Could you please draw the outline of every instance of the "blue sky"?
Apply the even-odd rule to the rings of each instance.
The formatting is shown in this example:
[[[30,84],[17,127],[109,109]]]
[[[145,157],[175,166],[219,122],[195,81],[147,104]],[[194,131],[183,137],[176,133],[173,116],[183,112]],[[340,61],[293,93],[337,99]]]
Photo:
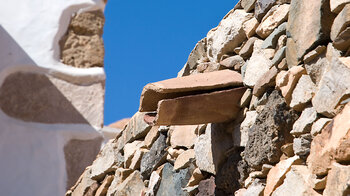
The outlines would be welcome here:
[[[220,21],[234,6],[238,0],[221,0],[217,2],[210,0],[179,0],[175,1],[163,0],[151,0],[147,1],[143,0],[109,0],[105,9],[106,20],[103,37],[105,44],[105,68],[107,77],[106,82],[105,109],[105,124],[109,124],[123,118],[130,117],[138,110],[140,97],[143,87],[148,83],[154,82],[170,78],[176,77],[178,72],[186,62],[189,54],[197,42],[204,37],[210,29],[216,27]]]

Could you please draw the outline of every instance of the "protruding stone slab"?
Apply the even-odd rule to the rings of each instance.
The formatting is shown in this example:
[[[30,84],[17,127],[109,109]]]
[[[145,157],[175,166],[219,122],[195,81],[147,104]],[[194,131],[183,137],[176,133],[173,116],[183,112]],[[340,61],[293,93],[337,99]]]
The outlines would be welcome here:
[[[342,112],[335,117],[332,122],[327,125],[322,131],[322,133],[316,136],[313,140],[311,144],[311,151],[307,161],[309,167],[314,174],[321,175],[325,175],[331,167],[333,161],[342,162],[346,162],[350,161],[350,153],[349,149],[350,143],[350,104],[347,104],[344,108]]]
[[[222,69],[229,69],[238,70],[236,71],[240,70],[240,68],[244,65],[245,61],[244,60],[241,56],[237,55],[233,56],[232,56],[225,59],[220,62],[221,68]]]
[[[245,32],[247,38],[249,38],[253,36],[254,35],[255,35],[256,28],[259,26],[259,23],[256,18],[252,17],[254,18],[252,18],[244,23],[243,25],[243,29]]]
[[[292,38],[288,38],[287,44],[286,57],[289,66],[296,66],[302,59],[304,55],[315,47],[319,43],[328,39],[334,15],[330,12],[329,3],[328,1],[312,0],[296,0],[291,2],[287,30]]]
[[[198,125],[187,125],[185,126],[173,126],[171,127],[170,143],[173,148],[179,148],[184,147],[189,148],[193,147],[197,137],[196,131],[198,127]]]
[[[216,92],[183,97],[172,99],[167,99],[160,101],[158,106],[157,115],[153,118],[149,118],[145,119],[147,123],[158,125],[190,125],[194,124],[217,123],[232,120],[236,117],[240,110],[239,104],[240,100],[246,89],[244,86],[240,88],[236,88],[229,90],[216,91]]]
[[[212,91],[218,89],[229,88],[235,87],[242,86],[242,79],[241,75],[237,72],[229,70],[223,70],[214,72],[199,74],[177,78],[170,79],[154,83],[151,83],[145,86],[141,95],[140,105],[139,112],[149,112],[156,111],[158,106],[158,102],[164,99],[171,99],[188,95],[193,95]]]

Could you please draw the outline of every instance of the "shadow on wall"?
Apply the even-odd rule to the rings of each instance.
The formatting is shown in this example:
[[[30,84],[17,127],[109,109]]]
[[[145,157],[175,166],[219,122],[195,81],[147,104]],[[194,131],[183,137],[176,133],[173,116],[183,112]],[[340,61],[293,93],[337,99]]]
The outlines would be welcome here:
[[[78,111],[72,103],[61,91],[58,86],[68,91],[73,90],[69,83],[55,78],[46,74],[26,71],[18,71],[5,76],[0,88],[0,108],[8,116],[28,122],[34,122],[50,124],[56,124],[60,123],[69,124],[90,124],[86,118]],[[79,177],[86,167],[92,163],[99,151],[102,138],[98,136],[96,139],[88,140],[70,140],[64,147],[64,155],[66,164],[67,180],[66,188],[70,188]],[[15,65],[37,65],[30,57],[0,24],[0,46],[2,46],[0,53],[0,71]],[[14,141],[14,145],[21,141]],[[22,131],[26,131],[25,126]],[[12,165],[8,167],[17,167]],[[28,145],[28,149],[32,148]],[[10,148],[7,152],[11,152]]]

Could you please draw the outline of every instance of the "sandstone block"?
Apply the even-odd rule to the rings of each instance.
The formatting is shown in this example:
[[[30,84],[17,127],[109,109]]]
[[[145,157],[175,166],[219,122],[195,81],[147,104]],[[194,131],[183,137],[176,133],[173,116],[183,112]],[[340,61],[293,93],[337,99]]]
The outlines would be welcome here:
[[[315,47],[320,42],[325,41],[329,39],[329,35],[332,23],[334,16],[330,10],[328,1],[310,0],[300,0],[298,1],[291,1],[287,30],[290,34],[291,38],[287,39],[287,49],[286,53],[287,61],[290,66],[295,66],[299,64],[305,54]],[[304,31],[300,31],[301,28]]]
[[[339,33],[339,35],[335,38],[333,42],[333,46],[337,49],[343,52],[347,52],[348,49],[350,45],[350,27],[346,27],[343,31]]]
[[[275,85],[276,77],[278,73],[278,69],[274,66],[272,68],[261,77],[259,79],[256,83],[255,87],[254,85],[253,93],[255,96],[259,97],[269,88],[274,86]]]
[[[294,66],[296,67],[292,67],[290,70],[286,71],[288,72],[282,71],[277,75],[276,80],[276,88],[280,90],[281,90],[283,96],[288,104],[290,103],[292,95],[292,93],[299,79],[302,75],[306,73],[306,71],[303,67],[299,66]]]
[[[255,33],[256,30],[259,25],[259,23],[255,17],[252,18],[244,23],[243,25],[243,29],[245,33],[247,38],[249,38],[256,34]]]
[[[237,55],[233,56],[232,56],[225,59],[220,62],[220,64],[222,67],[222,69],[232,69],[238,71],[239,71],[241,67],[242,67],[245,62],[243,58],[241,56]]]
[[[239,55],[245,59],[248,59],[252,54],[253,52],[254,42],[259,39],[255,37],[250,37],[252,38],[249,38],[247,42],[244,44],[239,53]]]
[[[244,84],[250,87],[254,87],[259,79],[268,71],[271,65],[271,61],[270,60],[265,52],[265,50],[261,49],[261,46],[263,42],[262,40],[256,40],[254,43],[254,50],[250,60],[247,61],[247,66],[245,71],[243,80]]]
[[[129,168],[130,165],[133,157],[136,151],[139,151],[142,146],[144,146],[144,145],[143,141],[138,141],[136,140],[131,143],[127,143],[124,147],[123,149],[124,153],[124,166],[125,168]]]
[[[237,9],[227,14],[217,27],[208,32],[207,36],[207,40],[208,48],[207,52],[209,59],[213,62],[218,62],[221,58],[221,56],[229,52],[232,52],[234,48],[240,46],[242,42],[246,39],[246,36],[243,27],[244,22],[248,21],[253,17],[251,13],[247,13],[243,10]]]
[[[312,126],[311,131],[311,135],[314,136],[315,136],[321,133],[322,129],[330,122],[332,121],[332,119],[326,118],[321,118],[317,120]]]
[[[278,195],[293,196],[297,195],[300,196],[318,196],[322,195],[318,193],[307,183],[308,174],[309,172],[306,166],[298,165],[294,165],[286,175],[286,176],[282,185],[277,188],[273,193],[272,196],[280,196]]]
[[[195,160],[195,153],[194,149],[189,149],[180,154],[176,159],[175,163],[174,164],[174,170],[184,169],[184,168],[188,167],[191,162]]]
[[[316,88],[315,84],[312,81],[309,75],[302,75],[299,80],[292,94],[290,106],[291,107],[295,110],[300,112],[304,110],[308,103],[310,103],[313,96],[315,94]]]
[[[249,12],[254,9],[255,3],[256,0],[243,0],[241,1],[241,5],[247,13],[248,12]]]
[[[277,27],[288,19],[289,7],[290,7],[289,4],[285,4],[281,5],[276,5],[270,9],[266,15],[265,15],[257,29],[256,32],[260,37],[265,38],[269,36],[274,30]]]
[[[266,186],[264,191],[264,195],[269,196],[273,193],[274,190],[282,184],[286,174],[290,171],[292,165],[297,164],[301,161],[300,160],[298,156],[295,156],[288,159],[280,161],[277,165],[270,170],[267,177]]]
[[[344,6],[344,7],[334,20],[331,31],[330,37],[333,41],[337,38],[340,33],[346,29],[346,27],[348,27],[350,23],[350,5],[348,4]]]
[[[330,0],[330,5],[331,11],[335,13],[339,13],[344,7],[346,4],[350,3],[350,1],[348,0]]]
[[[153,126],[147,134],[144,140],[144,143],[145,147],[149,149],[157,138],[158,138],[159,134],[158,128],[160,127],[156,126]]]
[[[173,148],[177,148],[181,147],[192,148],[196,140],[197,136],[196,131],[198,127],[197,125],[188,125],[186,126],[175,126],[171,127],[170,143]]]
[[[317,135],[313,140],[311,144],[311,149],[310,154],[307,160],[308,165],[312,172],[317,175],[325,175],[331,167],[333,161],[341,162],[345,162],[350,160],[349,144],[350,120],[349,122],[350,114],[350,104],[347,104],[344,108],[342,112],[339,114],[323,129],[321,134]]]
[[[95,195],[98,196],[105,196],[107,193],[108,189],[114,178],[114,176],[112,175],[108,175],[110,176],[106,176],[106,177],[103,181],[99,188],[97,190]]]
[[[291,132],[292,135],[296,136],[300,136],[301,134],[310,133],[312,124],[317,120],[317,114],[316,110],[312,107],[308,107],[310,108],[306,108],[301,114],[301,115],[298,120],[294,123],[293,128],[293,129]]]
[[[249,105],[250,101],[252,97],[252,90],[249,88],[247,88],[241,99],[240,103],[240,107],[243,108]]]
[[[323,193],[323,195],[328,196],[338,196],[349,195],[350,193],[349,183],[350,179],[350,166],[347,165],[347,166],[336,163],[333,163],[331,169],[328,174],[326,187]]]
[[[202,173],[199,168],[196,168],[193,172],[191,178],[189,180],[188,184],[186,185],[187,187],[191,186],[195,186],[199,184],[200,181],[204,179],[204,175]]]
[[[145,188],[141,175],[139,171],[135,171],[129,176],[121,183],[117,186],[115,194],[128,196],[141,195],[141,193]]]

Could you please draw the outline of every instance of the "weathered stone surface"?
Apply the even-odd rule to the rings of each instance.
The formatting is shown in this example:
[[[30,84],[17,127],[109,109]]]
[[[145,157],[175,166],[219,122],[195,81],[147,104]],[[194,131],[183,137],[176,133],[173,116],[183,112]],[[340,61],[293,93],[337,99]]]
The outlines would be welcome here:
[[[145,111],[150,112],[156,111],[158,106],[158,102],[165,99],[170,99],[184,96],[189,95],[193,95],[193,92],[198,91],[202,91],[204,92],[222,88],[242,86],[242,76],[237,72],[229,70],[221,70],[221,71],[199,74],[178,78],[174,78],[153,83],[147,84],[144,88],[141,95],[139,112]]]
[[[299,66],[294,66],[289,70],[286,72],[287,71],[282,71],[277,75],[276,80],[276,88],[280,90],[288,105],[290,102],[292,97],[292,93],[299,79],[302,75],[306,73],[306,71],[303,67]]]
[[[278,65],[277,68],[280,70],[287,70],[288,69],[288,65],[286,59],[285,58],[283,59],[282,60]]]
[[[252,38],[249,38],[247,42],[244,44],[239,53],[239,55],[245,59],[247,59],[252,55],[254,46],[254,42],[259,39],[255,37],[250,37]]]
[[[104,84],[99,82],[89,85],[83,85],[73,84],[63,80],[47,75],[35,73],[23,72],[17,72],[7,76],[3,82],[0,91],[0,107],[3,112],[12,117],[31,122],[49,123],[86,124],[90,124],[99,127],[101,127],[103,123],[103,111],[104,89]]]
[[[305,67],[308,74],[313,82],[314,83],[317,85],[318,85],[326,70],[329,65],[329,63],[324,52],[322,54],[311,61],[305,64]]]
[[[206,128],[205,134],[199,136],[195,144],[194,148],[195,152],[196,164],[201,170],[214,174],[218,171],[220,164],[224,161],[225,157],[225,152],[232,147],[233,143],[230,135],[223,130],[221,130],[219,124],[208,124]]]
[[[201,172],[199,168],[196,168],[193,172],[191,178],[189,180],[188,184],[186,185],[187,187],[194,186],[198,185],[200,181],[204,179],[204,176],[202,172]]]
[[[238,169],[240,162],[242,159],[239,154],[239,151],[235,152],[234,152],[229,156],[227,161],[221,166],[220,166],[215,179],[216,189],[215,193],[218,195],[233,195],[235,191],[237,191],[240,187],[240,178],[241,178],[239,169]]]
[[[66,187],[67,189],[73,186],[83,172],[86,167],[90,165],[94,160],[100,149],[102,139],[103,138],[99,137],[94,139],[88,140],[80,140],[74,139],[67,142],[64,147],[65,162],[67,177],[67,182]]]
[[[209,179],[203,180],[200,182],[198,187],[199,193],[198,192],[197,196],[215,196],[215,186],[216,188],[215,181],[215,177],[213,176],[212,175]]]
[[[193,147],[197,137],[196,132],[198,125],[188,125],[184,126],[174,126],[170,127],[171,132],[170,137],[170,143],[173,148],[177,148],[182,147],[190,148]]]
[[[245,146],[247,145],[249,134],[250,129],[253,125],[254,124],[256,119],[258,115],[259,114],[255,111],[248,111],[244,120],[241,124],[240,127],[240,136],[241,134],[240,141],[240,146],[246,147]]]
[[[255,17],[252,18],[244,23],[243,25],[243,29],[245,33],[247,38],[249,38],[253,36],[254,35],[255,35],[256,28],[259,26],[259,23]]]
[[[318,135],[327,124],[332,121],[332,119],[326,118],[321,118],[317,120],[312,126],[311,131],[311,135],[314,136]]]
[[[234,48],[241,45],[241,44],[246,38],[245,33],[243,29],[243,24],[247,21],[252,18],[252,13],[247,13],[243,10],[240,9],[236,9],[227,14],[217,27],[208,32],[207,36],[208,52],[207,50],[209,59],[213,62],[218,62],[221,58],[221,56],[229,52],[232,52]]]
[[[299,116],[293,111],[289,109],[282,96],[276,90],[271,93],[265,106],[261,113],[259,113],[257,118],[249,133],[249,138],[244,153],[244,159],[246,160],[250,167],[260,169],[263,164],[268,163],[277,163],[282,153],[280,149],[284,144],[292,142],[292,137],[289,132],[292,128],[293,123]]]
[[[296,196],[294,195],[302,196],[318,196],[322,195],[318,193],[307,183],[307,177],[309,172],[306,166],[299,165],[291,166],[291,170],[287,173],[285,178],[283,184],[276,189],[277,190],[273,192],[272,196],[277,196],[281,195],[286,196]]]
[[[264,49],[267,48],[276,48],[278,41],[279,37],[284,34],[286,33],[286,28],[287,24],[288,23],[284,22],[275,29],[274,30],[264,41],[261,47]]]
[[[129,169],[125,169],[120,167],[116,169],[113,181],[112,182],[107,191],[107,194],[105,195],[109,196],[116,195],[114,194],[118,191],[119,187],[118,185],[121,183],[130,176],[133,172],[133,170]]]
[[[341,76],[350,76],[350,68],[345,65],[337,58],[333,57],[328,67],[324,70],[324,74],[318,85],[318,89],[315,95],[312,100],[312,103],[318,113],[320,113],[328,117],[332,117],[336,115],[342,107],[339,107],[340,102],[347,97],[350,93],[350,87],[349,85],[350,81],[350,77],[338,77]]]
[[[293,129],[291,132],[292,135],[296,136],[300,136],[301,134],[310,133],[312,124],[317,120],[317,114],[316,110],[312,107],[309,107],[304,110],[298,120],[294,123],[293,128]]]
[[[257,0],[255,6],[255,18],[260,22],[270,9],[275,5],[276,1],[277,0]]]
[[[254,9],[255,3],[256,0],[241,0],[241,5],[247,13],[248,12],[249,12]]]
[[[183,187],[184,189],[189,180],[191,176],[191,172],[189,168],[183,169],[175,173],[173,167],[170,163],[166,163],[164,166],[162,173],[162,179],[158,190],[156,196],[171,196],[175,195],[182,196],[186,196],[187,194],[182,189]]]
[[[307,160],[308,165],[311,170],[314,174],[321,175],[326,175],[331,166],[331,163],[335,160],[338,162],[345,162],[350,160],[349,142],[350,130],[350,104],[347,104],[344,108],[342,112],[335,117],[332,122],[327,125],[322,131],[322,133],[316,136],[313,140],[311,144],[311,149],[310,154]]]
[[[220,62],[220,64],[223,68],[221,69],[233,69],[239,71],[241,67],[242,67],[245,62],[243,58],[241,56],[237,55],[233,56],[232,56],[225,59]]]
[[[145,153],[143,157],[142,157],[140,169],[143,179],[148,179],[153,171],[164,162],[167,154],[166,147],[167,147],[166,142],[166,137],[167,137],[165,133],[160,133],[159,137],[157,139],[152,146],[149,152]]]
[[[249,105],[250,101],[252,97],[252,90],[249,88],[247,88],[241,99],[240,103],[240,107],[243,108]]]
[[[115,170],[116,169],[112,167],[115,166],[120,166],[122,165],[124,161],[124,157],[116,150],[116,142],[115,144],[113,140],[110,140],[109,142],[105,144],[104,148],[100,151],[96,158],[91,167],[91,178],[95,180],[102,180],[105,175],[106,174],[110,172]]]
[[[204,73],[218,71],[220,68],[220,64],[216,62],[204,62],[206,63],[201,63],[197,65],[197,69],[194,71],[197,71],[197,73]],[[191,73],[193,74],[196,72]]]
[[[102,11],[98,10],[99,11],[93,11],[83,12],[73,17],[68,28],[67,34],[60,40],[61,52],[61,58],[63,63],[69,65],[76,67],[86,68],[91,67],[103,67],[104,55],[104,47],[102,37],[104,22],[104,15]]]
[[[244,84],[250,87],[251,87],[255,86],[257,81],[268,71],[271,65],[271,61],[270,60],[263,49],[261,49],[261,46],[263,42],[262,40],[256,40],[254,43],[254,50],[250,60],[247,61],[247,66],[244,74],[243,79]]]
[[[127,143],[124,147],[123,149],[124,153],[124,166],[125,168],[129,168],[130,165],[133,157],[136,151],[139,151],[140,148],[145,145],[144,144],[143,141],[140,141],[136,140],[131,143]]]
[[[147,190],[145,192],[145,196],[154,196],[156,193],[159,187],[161,180],[161,178],[159,174],[155,171],[153,172],[152,172],[148,186]]]
[[[330,38],[334,41],[342,31],[346,29],[347,25],[348,27],[350,23],[350,5],[348,4],[346,5],[345,5],[341,12],[340,12],[334,20],[331,31]]]
[[[295,156],[288,159],[280,161],[277,165],[270,170],[267,177],[266,186],[264,191],[264,195],[268,196],[271,195],[274,190],[282,184],[286,174],[288,173],[291,168],[292,165],[297,164],[301,161],[300,160],[298,156]]]
[[[70,194],[73,196],[79,196],[83,195],[88,192],[89,188],[98,182],[95,182],[97,181],[91,179],[91,171],[90,167],[87,167],[76,183],[70,190]]]
[[[114,178],[114,176],[110,175],[108,176],[106,176],[99,188],[97,190],[95,195],[98,196],[105,196],[107,193],[107,191],[110,185]]]
[[[331,11],[335,13],[339,13],[344,7],[346,4],[350,3],[350,1],[348,0],[330,0],[330,5]]]
[[[293,149],[294,153],[303,159],[306,160],[306,159],[310,152],[311,141],[312,139],[310,134],[304,134],[297,138],[294,138],[293,143]]]
[[[275,86],[276,77],[278,73],[278,70],[274,65],[271,69],[262,76],[259,79],[256,83],[255,87],[254,85],[253,94],[258,97],[259,97],[264,93],[268,90],[267,89]]]
[[[284,154],[285,155],[288,157],[291,157],[295,155],[293,149],[293,143],[288,143],[290,144],[286,144],[281,147],[281,150]]]
[[[257,29],[256,32],[260,37],[265,38],[269,36],[274,30],[277,27],[288,19],[289,7],[290,7],[289,4],[285,4],[281,5],[276,5],[270,9],[266,15],[265,15]]]
[[[194,162],[195,158],[195,153],[194,149],[189,149],[180,154],[177,158],[174,164],[174,170],[184,169],[184,168],[188,167],[191,162]]]
[[[349,185],[350,179],[350,166],[341,165],[337,163],[333,163],[331,169],[328,174],[326,187],[323,193],[323,195],[328,196],[342,196],[349,195],[350,193],[350,189]]]
[[[121,183],[117,185],[116,192],[113,193],[113,195],[119,195],[128,196],[141,195],[141,192],[146,189],[145,188],[141,175],[139,171],[135,171],[129,176]]]
[[[299,80],[292,94],[290,106],[291,107],[295,110],[300,112],[304,110],[308,103],[310,103],[311,100],[314,94],[315,94],[316,88],[315,84],[312,81],[309,75],[302,75]]]
[[[178,74],[178,77],[186,76],[190,75],[190,71],[196,69],[198,64],[203,62],[207,62],[208,61],[207,52],[207,39],[205,38],[198,42],[190,54],[186,63],[182,69]]]
[[[126,144],[138,139],[145,137],[150,130],[151,128],[151,126],[147,124],[144,120],[145,113],[137,112],[136,112],[132,118],[129,121],[125,128],[123,129],[122,134],[119,138],[117,144],[118,142],[118,151],[122,149],[123,149]]]
[[[327,47],[322,45],[317,46],[314,50],[313,50],[308,53],[304,56],[304,63],[308,63],[313,61],[315,58],[319,56],[326,51]]]
[[[139,170],[140,168],[141,160],[145,152],[148,152],[143,149],[140,150],[136,151],[135,154],[134,154],[130,164],[129,168],[133,170]]]
[[[333,46],[337,49],[344,52],[348,52],[347,51],[350,45],[350,27],[346,27],[346,29],[339,33],[339,35],[335,38],[333,42]]]
[[[331,27],[334,16],[331,12],[329,6],[329,1],[309,0],[300,0],[298,1],[291,1],[287,30],[291,37],[287,41],[287,48],[286,53],[287,61],[290,66],[296,66],[302,59],[304,55],[318,45],[320,42],[328,40]],[[301,28],[304,31],[300,31]]]
[[[158,128],[160,127],[156,126],[153,126],[147,134],[144,140],[144,144],[146,148],[150,148],[156,139],[157,139],[159,135]]]
[[[245,87],[241,87],[228,90],[216,91],[213,92],[190,96],[186,96],[173,99],[168,99],[160,101],[156,116],[149,119],[145,119],[148,123],[158,125],[191,125],[195,124],[216,123],[224,122],[235,119],[239,113],[240,109],[239,104],[240,100],[246,89]],[[203,107],[204,104],[207,107]]]
[[[261,180],[255,179],[252,184],[248,187],[246,191],[243,195],[244,196],[263,196],[264,191],[265,187],[265,184],[260,181]]]

